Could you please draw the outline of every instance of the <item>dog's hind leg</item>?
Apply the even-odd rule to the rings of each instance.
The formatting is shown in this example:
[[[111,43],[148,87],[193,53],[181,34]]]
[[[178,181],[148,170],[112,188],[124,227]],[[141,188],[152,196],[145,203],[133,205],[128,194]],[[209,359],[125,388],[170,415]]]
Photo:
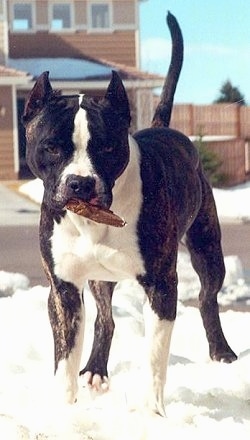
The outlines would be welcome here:
[[[170,346],[172,332],[174,324],[174,320],[160,319],[157,313],[152,310],[148,299],[144,305],[143,311],[145,323],[145,334],[148,356],[148,371],[147,386],[148,390],[147,399],[147,403],[150,410],[162,416],[165,416],[164,399],[164,390]]]
[[[224,260],[221,245],[221,233],[215,205],[211,189],[206,180],[202,178],[203,202],[197,217],[186,235],[186,243],[190,253],[192,264],[199,277],[201,284],[201,288],[199,296],[199,307],[209,346],[210,357],[214,360],[230,363],[238,358],[228,345],[222,330],[219,315],[219,309],[217,301],[217,295],[222,286],[225,274]]]
[[[152,260],[152,266],[148,268],[147,274],[137,279],[144,289],[147,299],[144,305],[143,313],[144,311],[145,332],[146,346],[148,354],[147,359],[147,371],[148,375],[146,383],[147,393],[147,404],[149,409],[157,414],[165,417],[164,400],[164,389],[166,378],[168,359],[172,332],[176,316],[177,294],[177,281],[176,266],[177,244],[175,238],[171,243],[169,242],[167,247],[167,251],[160,263]]]
[[[97,310],[97,315],[95,323],[93,347],[88,361],[84,369],[80,371],[80,375],[83,375],[87,383],[94,388],[99,391],[103,389],[103,385],[107,386],[107,381],[108,375],[107,368],[108,358],[114,330],[114,323],[112,315],[112,305],[111,307],[112,296],[116,283],[111,282],[93,281],[89,281],[89,285],[96,302]]]

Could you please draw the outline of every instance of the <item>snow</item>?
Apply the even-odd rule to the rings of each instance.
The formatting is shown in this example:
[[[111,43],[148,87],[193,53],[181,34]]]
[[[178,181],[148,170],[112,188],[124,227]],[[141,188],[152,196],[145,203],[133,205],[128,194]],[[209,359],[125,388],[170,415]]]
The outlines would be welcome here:
[[[179,276],[179,293],[178,314],[173,333],[165,397],[166,419],[150,414],[143,408],[144,382],[143,362],[144,350],[143,325],[141,305],[142,293],[135,283],[127,281],[118,285],[114,296],[113,307],[116,326],[109,362],[110,390],[100,396],[82,385],[80,379],[78,401],[73,405],[65,405],[57,399],[53,377],[53,341],[47,311],[48,286],[29,287],[29,281],[23,274],[13,274],[0,271],[0,343],[1,351],[0,374],[0,438],[7,440],[58,440],[155,440],[181,435],[193,440],[203,438],[232,438],[236,436],[242,440],[250,440],[250,384],[249,375],[250,353],[250,313],[231,310],[220,313],[224,332],[232,348],[239,356],[238,360],[230,365],[211,361],[208,355],[208,348],[198,309],[184,305],[183,300],[197,297],[199,284],[196,276],[190,267],[189,257],[185,253],[181,253],[178,260]],[[246,185],[230,190],[214,190],[221,218],[237,221],[250,218],[250,208],[245,201],[249,199],[250,186]],[[239,256],[226,257],[227,276],[218,300],[223,304],[231,305],[250,297],[249,287],[245,281]],[[86,288],[86,315],[87,319],[82,366],[87,359],[92,342],[95,307],[89,292]],[[40,182],[34,181],[22,186],[21,191],[37,201],[41,200]]]
[[[250,181],[245,184],[239,185],[227,190],[219,189],[214,189],[214,195],[217,207],[219,217],[222,219],[226,219],[229,221],[233,220],[250,221],[250,207],[248,202],[246,201],[250,200]]]

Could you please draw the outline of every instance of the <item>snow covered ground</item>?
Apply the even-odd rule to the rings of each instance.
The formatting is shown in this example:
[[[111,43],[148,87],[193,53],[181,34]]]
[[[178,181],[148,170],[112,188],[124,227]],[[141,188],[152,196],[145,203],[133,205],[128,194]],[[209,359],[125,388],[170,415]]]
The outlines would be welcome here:
[[[110,390],[102,395],[96,395],[80,383],[78,402],[71,406],[58,402],[54,391],[53,372],[53,342],[47,314],[48,287],[38,286],[30,288],[28,279],[23,274],[13,274],[0,271],[0,348],[1,352],[0,373],[0,438],[6,440],[58,440],[156,440],[182,435],[189,439],[230,438],[237,436],[242,440],[250,440],[250,313],[230,310],[221,314],[223,328],[230,345],[239,356],[239,360],[230,365],[213,362],[209,359],[206,340],[198,310],[183,305],[182,300],[197,297],[199,284],[196,276],[190,267],[190,262],[187,254],[180,254],[178,263],[179,271],[179,296],[178,313],[172,340],[165,399],[167,417],[152,416],[144,410],[142,404],[144,389],[143,359],[144,351],[143,324],[141,309],[141,292],[133,282],[125,282],[118,285],[113,302],[116,327],[109,363],[110,379]],[[220,218],[232,220],[250,220],[250,184],[230,190],[214,190]],[[227,276],[219,299],[222,304],[230,304],[250,298],[250,287],[245,283],[241,263],[237,256],[226,257]],[[87,289],[86,293],[87,321],[82,366],[87,357],[91,346],[95,308],[92,299]],[[41,186],[37,180],[23,187],[22,191],[39,201],[41,197]]]

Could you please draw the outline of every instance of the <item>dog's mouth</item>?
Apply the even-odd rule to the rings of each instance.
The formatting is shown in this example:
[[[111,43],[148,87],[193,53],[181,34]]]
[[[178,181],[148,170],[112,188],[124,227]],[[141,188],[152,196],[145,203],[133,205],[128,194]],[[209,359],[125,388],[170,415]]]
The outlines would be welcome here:
[[[107,210],[110,208],[112,202],[105,194],[101,195],[96,195],[90,198],[83,197],[80,195],[76,194],[73,196],[68,198],[65,204],[64,203],[64,207],[72,200],[77,200],[80,202],[85,203],[96,208]]]
[[[68,197],[64,199],[65,200],[59,202],[57,199],[56,203],[57,207],[64,210],[67,209],[67,205],[71,203],[72,201],[76,201],[80,204],[85,204],[96,209],[104,210],[108,210],[112,204],[107,202],[104,197],[104,200],[97,196],[90,199],[88,199],[81,197],[77,195],[73,195],[75,196]]]
[[[98,205],[91,204],[87,202],[83,202],[78,199],[72,199],[66,204],[66,209],[80,216],[84,217],[93,221],[97,223],[101,223],[110,226],[119,227],[123,227],[126,225],[126,221],[118,215],[109,209],[103,208],[98,207]]]
[[[94,197],[89,200],[84,200],[79,197],[80,198],[76,197],[74,198],[76,198],[83,201],[84,202],[88,203],[90,205],[94,206],[98,208],[103,208],[107,209],[108,207],[109,206],[104,206],[104,204],[100,199],[98,196],[96,196]]]

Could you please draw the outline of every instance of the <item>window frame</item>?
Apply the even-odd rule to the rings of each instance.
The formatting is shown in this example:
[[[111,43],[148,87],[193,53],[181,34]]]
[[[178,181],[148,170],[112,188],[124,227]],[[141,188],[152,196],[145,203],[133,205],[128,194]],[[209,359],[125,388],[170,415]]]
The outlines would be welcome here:
[[[33,1],[29,0],[26,1],[22,3],[18,2],[13,2],[11,6],[11,31],[14,33],[30,33],[35,32],[36,28],[36,5]],[[15,15],[15,6],[19,6],[17,5],[29,5],[31,10],[31,27],[26,29],[24,28],[16,29],[14,25]]]
[[[74,6],[72,2],[70,1],[53,1],[49,3],[48,22],[49,31],[53,33],[60,33],[71,32],[75,30],[74,15]],[[56,6],[57,5],[65,5],[69,6],[69,12],[70,16],[69,17],[70,25],[69,27],[55,28],[54,29],[52,25],[53,19],[54,6]]]
[[[113,32],[114,28],[113,19],[113,7],[112,2],[107,1],[103,0],[91,0],[88,2],[87,13],[87,24],[88,32],[95,33],[104,33]],[[92,9],[94,5],[104,5],[108,7],[108,14],[109,26],[107,27],[94,27],[93,24],[93,18]]]

